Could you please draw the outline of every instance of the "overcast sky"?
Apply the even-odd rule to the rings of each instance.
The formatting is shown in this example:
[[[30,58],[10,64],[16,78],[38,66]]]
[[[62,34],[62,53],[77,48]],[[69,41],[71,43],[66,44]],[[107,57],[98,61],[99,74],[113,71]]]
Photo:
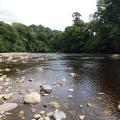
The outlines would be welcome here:
[[[25,24],[27,25],[34,24],[38,25],[41,24],[47,27],[49,27],[53,29],[63,30],[65,27],[72,24],[72,17],[71,17],[73,12],[80,12],[82,15],[82,19],[85,21],[89,21],[89,15],[95,12],[96,8],[96,0],[0,0],[0,21],[2,20],[8,23],[16,22],[20,22]]]

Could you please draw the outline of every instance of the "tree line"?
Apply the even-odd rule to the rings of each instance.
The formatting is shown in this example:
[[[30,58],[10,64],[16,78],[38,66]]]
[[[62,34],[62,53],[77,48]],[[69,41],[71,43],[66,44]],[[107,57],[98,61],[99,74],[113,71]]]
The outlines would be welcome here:
[[[92,15],[90,15],[90,21],[86,23],[81,19],[81,15],[79,12],[75,12],[72,14],[73,20],[73,24],[70,26],[66,27],[64,31],[53,30],[47,27],[45,27],[41,25],[33,25],[27,26],[23,24],[19,23],[12,23],[12,25],[7,24],[2,21],[0,21],[0,52],[54,52],[75,53],[120,53],[120,6],[120,0],[98,0],[97,3],[97,8],[96,12]]]

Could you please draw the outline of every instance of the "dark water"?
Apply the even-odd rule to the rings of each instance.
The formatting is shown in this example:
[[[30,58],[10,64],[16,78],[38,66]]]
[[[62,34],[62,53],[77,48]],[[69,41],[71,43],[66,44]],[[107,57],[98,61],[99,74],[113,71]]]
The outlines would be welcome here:
[[[42,63],[37,64],[33,63],[16,65],[11,65],[12,70],[8,75],[13,81],[11,85],[13,87],[13,91],[17,90],[20,86],[16,84],[14,80],[18,77],[20,77],[25,76],[27,80],[25,82],[22,87],[25,89],[33,89],[38,92],[40,91],[40,87],[39,86],[41,81],[44,81],[53,86],[53,92],[48,96],[46,96],[42,97],[42,102],[39,104],[31,106],[29,105],[24,105],[23,102],[23,95],[18,95],[20,94],[15,93],[14,97],[10,100],[8,101],[16,102],[20,105],[19,106],[16,110],[12,111],[13,115],[8,115],[8,120],[20,120],[17,115],[21,109],[25,111],[25,120],[31,120],[33,113],[31,112],[31,108],[35,108],[38,111],[42,110],[49,111],[51,110],[43,107],[43,104],[47,104],[47,103],[52,101],[56,101],[61,105],[61,109],[66,113],[67,119],[68,120],[78,120],[79,115],[85,115],[85,120],[120,120],[120,110],[119,112],[118,107],[120,100],[120,59],[114,59],[109,57],[109,55],[104,55],[70,54],[43,54],[48,60]],[[63,86],[58,86],[60,87],[51,84],[59,82],[63,78],[67,80]],[[34,78],[34,82],[32,83],[28,82],[29,77],[30,78]],[[68,92],[69,87],[74,89],[73,93]],[[74,77],[69,76],[70,73],[76,73],[76,76]],[[43,72],[38,71],[39,66],[43,68]],[[73,95],[73,98],[71,99],[68,98],[69,93]],[[19,69],[23,72],[17,73],[15,69]],[[91,103],[91,107],[87,107],[87,103]],[[99,91],[100,92],[104,93],[104,95],[98,95]],[[81,103],[83,106],[83,108],[80,108]],[[55,96],[55,98],[49,97],[51,96]],[[67,106],[69,107],[64,107]]]

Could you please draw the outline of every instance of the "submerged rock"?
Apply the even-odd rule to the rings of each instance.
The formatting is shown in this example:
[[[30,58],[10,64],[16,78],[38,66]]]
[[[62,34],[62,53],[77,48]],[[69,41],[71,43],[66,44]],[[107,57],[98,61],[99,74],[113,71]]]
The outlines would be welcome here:
[[[1,105],[0,106],[0,112],[6,112],[14,109],[19,105],[16,103],[5,103]]]
[[[58,111],[53,113],[53,118],[56,120],[61,120],[66,119],[66,116],[64,112],[62,111]]]
[[[41,99],[40,94],[39,94],[36,92],[31,92],[31,93],[26,95],[24,98],[24,102],[26,103],[33,104],[41,102]]]
[[[58,108],[60,107],[59,103],[55,102],[50,102],[47,104],[53,107]]]

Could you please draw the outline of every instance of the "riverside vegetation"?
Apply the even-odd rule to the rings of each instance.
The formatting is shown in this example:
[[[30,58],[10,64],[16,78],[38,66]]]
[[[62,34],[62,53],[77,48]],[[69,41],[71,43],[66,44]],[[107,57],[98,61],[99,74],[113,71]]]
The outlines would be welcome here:
[[[120,37],[120,6],[120,1],[118,0],[98,0],[97,4],[97,8],[96,12],[92,15],[90,15],[91,20],[89,21],[91,22],[86,23],[82,20],[81,19],[81,14],[77,12],[72,13],[73,21],[73,25],[66,27],[64,31],[53,30],[47,27],[45,27],[41,25],[33,25],[27,26],[23,24],[19,23],[12,23],[12,25],[7,24],[1,21],[0,24],[0,52],[55,52],[76,53],[106,53],[119,53],[120,51],[120,41],[119,43]]]

